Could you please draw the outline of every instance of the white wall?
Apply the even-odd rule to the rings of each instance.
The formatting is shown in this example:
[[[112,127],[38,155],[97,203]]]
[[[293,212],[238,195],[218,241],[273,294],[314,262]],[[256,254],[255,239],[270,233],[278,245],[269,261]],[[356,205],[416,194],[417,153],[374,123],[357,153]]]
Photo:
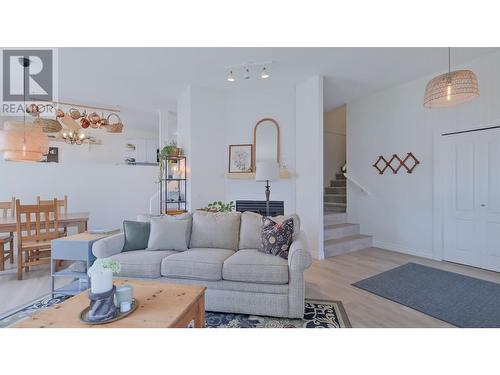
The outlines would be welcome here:
[[[223,110],[224,106],[224,95],[218,91],[190,85],[182,94],[178,103],[178,114],[177,112],[179,144],[183,149],[188,158],[188,205],[191,210],[204,207],[213,200],[225,200],[225,167],[224,126]]]
[[[315,76],[296,86],[296,149],[306,148],[307,152],[296,153],[296,212],[300,215],[302,229],[307,233],[313,257],[324,259],[323,246],[323,77]]]
[[[253,131],[256,123],[261,119],[267,117],[273,118],[278,122],[280,129],[280,164],[285,166],[291,171],[295,171],[295,156],[296,152],[295,137],[295,86],[279,87],[256,90],[236,90],[228,92],[225,97],[225,111],[224,147],[225,151],[224,160],[225,172],[227,172],[228,164],[228,149],[230,144],[253,144]],[[225,179],[226,199],[227,201],[242,199],[265,200],[264,187],[265,183],[255,181],[255,180]],[[285,213],[295,213],[295,182],[293,178],[280,180],[271,183],[271,200],[284,200]]]
[[[330,186],[330,181],[335,178],[335,174],[339,173],[346,160],[346,105],[343,105],[325,113],[324,116],[324,178],[324,187]]]
[[[70,212],[90,212],[89,228],[121,228],[124,219],[135,219],[138,213],[149,212],[149,197],[153,195],[157,188],[156,180],[158,171],[158,167],[146,166],[107,165],[102,164],[94,165],[80,165],[48,163],[29,163],[5,162],[0,164],[0,199],[7,200],[14,196],[24,202],[36,202],[36,196],[40,195],[46,199],[68,195],[68,208]]]
[[[433,190],[434,180],[433,174],[434,152],[434,135],[441,130],[457,130],[471,128],[498,122],[500,118],[500,107],[498,103],[500,99],[500,54],[496,53],[470,62],[464,68],[473,70],[479,79],[480,97],[473,101],[456,107],[429,110],[422,106],[425,86],[431,76],[420,79],[370,95],[348,103],[347,130],[347,154],[348,172],[371,192],[370,197],[364,194],[351,184],[348,184],[348,221],[361,224],[361,232],[374,235],[374,245],[379,247],[427,257],[438,257],[440,244],[438,240],[433,242],[433,236],[439,237],[440,225],[434,218]],[[387,172],[382,176],[371,166],[379,155],[390,157],[393,153],[403,156],[408,152],[412,152],[421,162],[411,175],[401,171],[396,175]]]

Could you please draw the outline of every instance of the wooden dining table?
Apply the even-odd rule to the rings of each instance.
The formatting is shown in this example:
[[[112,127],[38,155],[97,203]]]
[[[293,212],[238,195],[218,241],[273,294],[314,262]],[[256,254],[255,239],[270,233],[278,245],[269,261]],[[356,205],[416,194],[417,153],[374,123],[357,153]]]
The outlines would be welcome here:
[[[87,230],[87,226],[90,214],[89,212],[82,212],[80,213],[63,213],[58,216],[58,223],[59,227],[76,227],[79,234]],[[16,217],[12,218],[8,217],[6,218],[0,217],[0,233],[16,232],[17,226]]]

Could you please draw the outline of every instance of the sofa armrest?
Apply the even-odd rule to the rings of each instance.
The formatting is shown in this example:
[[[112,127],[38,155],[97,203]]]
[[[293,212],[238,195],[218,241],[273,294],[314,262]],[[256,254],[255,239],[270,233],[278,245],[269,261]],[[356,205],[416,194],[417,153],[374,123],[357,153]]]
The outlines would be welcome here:
[[[288,263],[290,271],[299,271],[301,272],[310,267],[312,263],[312,259],[308,245],[308,241],[305,232],[301,231],[295,238],[291,245],[288,256]]]
[[[114,235],[101,239],[95,242],[92,247],[92,251],[94,255],[98,258],[107,258],[113,255],[119,254],[122,250],[125,242],[125,236],[122,232]]]

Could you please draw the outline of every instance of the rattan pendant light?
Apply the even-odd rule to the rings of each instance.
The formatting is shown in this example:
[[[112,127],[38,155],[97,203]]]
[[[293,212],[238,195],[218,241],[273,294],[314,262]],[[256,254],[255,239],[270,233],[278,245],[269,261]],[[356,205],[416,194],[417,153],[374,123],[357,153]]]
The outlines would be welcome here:
[[[479,92],[477,79],[475,73],[470,70],[461,70],[451,71],[451,49],[448,47],[448,73],[443,74],[436,77],[429,81],[426,87],[424,99],[424,106],[428,108],[445,107],[454,106],[471,100],[479,96]]]

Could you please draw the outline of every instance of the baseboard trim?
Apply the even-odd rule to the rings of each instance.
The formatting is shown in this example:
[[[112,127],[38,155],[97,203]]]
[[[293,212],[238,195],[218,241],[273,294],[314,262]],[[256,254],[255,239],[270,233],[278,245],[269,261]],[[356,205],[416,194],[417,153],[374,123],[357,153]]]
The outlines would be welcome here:
[[[410,255],[422,257],[430,259],[435,259],[433,255],[433,251],[430,249],[417,249],[408,246],[404,244],[392,243],[388,242],[380,241],[373,239],[373,247],[376,247],[392,251]]]

